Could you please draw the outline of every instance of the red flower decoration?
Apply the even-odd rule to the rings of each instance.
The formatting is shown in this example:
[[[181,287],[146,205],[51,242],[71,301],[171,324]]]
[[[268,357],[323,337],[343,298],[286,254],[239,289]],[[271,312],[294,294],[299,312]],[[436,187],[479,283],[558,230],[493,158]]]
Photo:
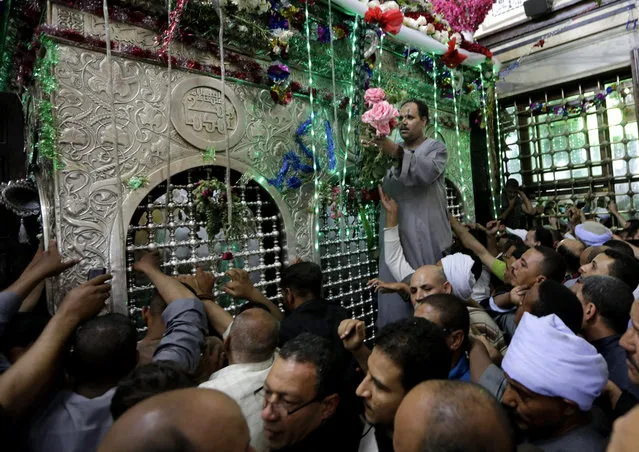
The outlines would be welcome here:
[[[365,15],[365,21],[368,23],[377,23],[385,33],[398,34],[402,25],[404,17],[400,10],[395,9],[384,12],[379,7],[369,8]]]
[[[533,47],[536,47],[543,48],[544,44],[545,44],[545,40],[544,39],[540,39]]]
[[[231,252],[227,251],[228,252],[224,252],[222,256],[222,260],[232,260],[233,258],[233,254]]]
[[[455,48],[456,42],[456,38],[449,39],[448,51],[442,56],[441,61],[449,68],[453,69],[460,65],[468,57],[462,54]]]

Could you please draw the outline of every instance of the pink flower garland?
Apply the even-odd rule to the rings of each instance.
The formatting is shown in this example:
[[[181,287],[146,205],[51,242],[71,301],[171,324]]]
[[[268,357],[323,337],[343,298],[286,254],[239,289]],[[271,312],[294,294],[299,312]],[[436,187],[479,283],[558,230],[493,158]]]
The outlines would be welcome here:
[[[453,30],[460,33],[465,32],[475,32],[479,27],[486,17],[493,5],[493,0],[431,0],[432,7],[435,12],[442,15],[446,19]]]

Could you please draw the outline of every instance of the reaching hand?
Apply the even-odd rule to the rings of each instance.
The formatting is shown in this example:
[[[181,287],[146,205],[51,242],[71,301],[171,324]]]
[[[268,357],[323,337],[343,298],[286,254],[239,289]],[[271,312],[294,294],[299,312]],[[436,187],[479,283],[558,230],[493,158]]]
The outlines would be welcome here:
[[[209,297],[212,295],[216,279],[212,273],[203,271],[202,268],[198,267],[195,275],[180,275],[176,277],[180,282],[188,284],[195,290],[197,295],[207,296]]]
[[[384,192],[381,185],[378,185],[378,189],[381,203],[386,211],[386,227],[392,227],[398,225],[398,204],[388,195]]]
[[[516,286],[511,290],[510,295],[510,299],[512,304],[516,306],[520,306],[522,304],[523,300],[523,299],[529,288],[528,286]]]
[[[369,280],[367,284],[370,288],[374,289],[375,292],[388,293],[394,293],[403,291],[405,284],[398,282],[385,282],[377,278]]]
[[[293,265],[298,264],[303,262],[303,260],[300,256],[296,257],[295,258],[290,264],[291,265]]]
[[[501,223],[500,225],[500,220],[493,220],[489,222],[488,222],[485,229],[486,233],[493,236],[497,234],[497,233],[500,229]]]
[[[72,315],[79,323],[96,315],[104,308],[104,304],[110,294],[111,286],[105,283],[113,277],[108,274],[101,275],[88,281],[82,285],[68,292],[61,304],[58,313],[62,315]]]
[[[224,291],[232,296],[237,298],[250,299],[251,292],[255,290],[255,288],[252,283],[247,272],[241,269],[233,268],[226,272],[226,275],[230,277],[231,281],[226,284],[224,288]]]
[[[364,322],[356,319],[346,319],[341,322],[338,328],[338,334],[343,343],[345,348],[350,351],[355,351],[361,348],[365,339],[365,327]]]
[[[151,252],[145,252],[139,260],[133,264],[133,270],[145,273],[151,270],[156,269],[160,269],[161,258],[158,250]]]
[[[618,214],[619,213],[618,208],[616,202],[611,200],[608,204],[608,209],[611,213],[616,214]]]
[[[32,260],[29,266],[31,271],[37,272],[43,279],[47,277],[56,276],[79,262],[79,259],[72,259],[64,262],[62,257],[58,250],[57,243],[55,240],[50,240],[47,251],[38,251]]]

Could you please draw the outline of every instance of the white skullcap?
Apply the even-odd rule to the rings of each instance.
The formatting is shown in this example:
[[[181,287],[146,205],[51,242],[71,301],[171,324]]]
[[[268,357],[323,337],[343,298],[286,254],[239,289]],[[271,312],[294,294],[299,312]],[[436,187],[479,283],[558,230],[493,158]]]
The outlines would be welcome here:
[[[511,234],[521,238],[522,242],[526,240],[528,231],[524,229],[513,229],[506,227],[506,233]]]
[[[588,246],[600,246],[612,238],[612,232],[605,226],[597,222],[592,221],[588,221],[578,225],[575,229],[575,233],[578,239],[580,240]]]
[[[595,399],[601,394],[608,380],[608,372],[607,363],[594,347],[584,339],[576,335],[554,314],[539,318],[525,312],[514,335],[502,364],[509,377],[533,392],[547,397],[559,397],[575,402],[582,411],[589,411]]]
[[[469,300],[472,294],[472,290],[475,284],[476,280],[472,273],[472,269],[474,262],[470,256],[460,253],[457,253],[447,256],[441,259],[442,266],[447,279],[452,287],[453,294],[461,299],[465,301]]]

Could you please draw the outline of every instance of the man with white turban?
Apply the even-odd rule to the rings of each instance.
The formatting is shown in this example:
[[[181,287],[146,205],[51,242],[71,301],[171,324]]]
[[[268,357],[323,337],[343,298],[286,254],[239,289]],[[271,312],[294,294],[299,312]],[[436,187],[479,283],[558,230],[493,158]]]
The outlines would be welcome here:
[[[592,425],[589,413],[595,400],[603,391],[608,380],[608,371],[606,361],[592,345],[572,331],[555,314],[539,318],[525,312],[503,362],[508,384],[501,402],[512,412],[516,426],[526,437],[527,441],[546,451],[580,452],[585,451],[605,451],[606,441]]]
[[[575,236],[587,246],[600,246],[612,238],[612,232],[606,227],[599,222],[591,221],[587,221],[576,226],[575,231]]]

